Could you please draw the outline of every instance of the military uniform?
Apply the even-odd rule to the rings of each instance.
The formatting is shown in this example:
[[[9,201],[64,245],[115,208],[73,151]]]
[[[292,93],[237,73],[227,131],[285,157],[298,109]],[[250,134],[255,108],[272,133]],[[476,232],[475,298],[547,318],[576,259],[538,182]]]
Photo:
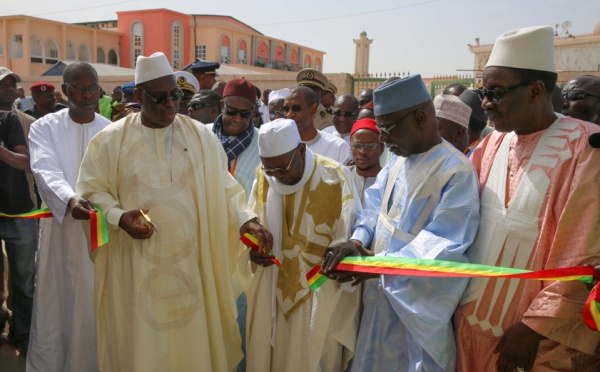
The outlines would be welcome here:
[[[321,92],[329,89],[329,82],[325,75],[315,69],[307,68],[299,71],[296,77],[297,83],[301,86],[307,86],[314,90],[320,90]],[[320,104],[314,117],[314,125],[317,130],[321,130],[329,126],[333,125],[333,114],[328,112],[322,104]]]
[[[33,84],[30,88],[31,92],[43,92],[54,93],[55,88],[52,84],[45,82],[40,82]],[[44,115],[40,113],[37,109],[35,103],[32,109],[24,111],[24,113],[35,118],[37,120],[44,116]],[[56,103],[54,109],[53,113],[61,110],[67,108],[67,106],[59,103]]]
[[[200,89],[212,89],[212,87],[216,81],[216,77],[219,76],[216,70],[220,67],[220,63],[214,62],[202,61],[197,59],[185,70],[189,70],[198,80]],[[205,79],[203,75],[209,75],[214,79]]]

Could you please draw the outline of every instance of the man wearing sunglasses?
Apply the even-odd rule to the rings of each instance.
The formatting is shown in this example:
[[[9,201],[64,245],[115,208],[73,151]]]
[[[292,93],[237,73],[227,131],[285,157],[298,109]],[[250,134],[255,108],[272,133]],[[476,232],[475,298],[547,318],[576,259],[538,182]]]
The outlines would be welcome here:
[[[89,219],[90,203],[75,192],[78,173],[85,150],[91,138],[112,123],[95,111],[100,92],[96,70],[87,62],[74,62],[66,67],[63,76],[62,91],[68,99],[68,109],[46,115],[32,125],[30,133],[31,168],[41,197],[52,211],[54,217],[40,220],[40,242],[37,263],[37,275],[27,367],[29,371],[75,371],[98,370],[95,327],[93,286],[94,268],[87,251],[87,240],[81,223],[76,218]]]
[[[250,194],[255,177],[255,171],[260,162],[258,151],[258,131],[252,123],[252,116],[256,101],[256,87],[244,78],[228,80],[223,93],[223,98],[221,102],[222,114],[215,120],[214,124],[206,126],[213,131],[220,140],[228,159],[228,167],[229,171],[245,190],[247,200]]]
[[[313,116],[314,127],[318,130],[322,130],[326,127],[333,125],[333,119],[332,114],[328,113],[325,108],[320,102],[323,92],[329,85],[328,79],[321,72],[311,68],[300,70],[295,78],[299,86],[304,86],[310,88],[314,92],[317,97],[317,108],[314,113]]]
[[[314,123],[314,115],[319,106],[318,97],[313,90],[305,86],[300,86],[291,90],[285,99],[283,109],[285,113],[285,118],[294,120],[297,125],[302,141],[315,153],[335,160],[342,164],[347,164],[351,157],[349,145],[342,139],[331,134],[316,129]]]
[[[467,252],[473,263],[529,270],[551,269],[596,263],[599,254],[598,229],[600,222],[600,152],[588,143],[591,134],[600,132],[600,126],[555,114],[551,100],[557,77],[554,52],[554,29],[548,25],[510,31],[498,36],[483,73],[483,88],[478,91],[482,99],[482,105],[496,130],[487,136],[471,154],[481,187],[481,226],[476,240]],[[458,354],[457,371],[599,370],[600,333],[589,330],[580,316],[589,293],[583,283],[574,282],[489,279],[471,279],[454,317]]]
[[[269,111],[269,121],[272,121],[278,119],[284,118],[285,113],[283,110],[284,101],[286,96],[289,94],[290,90],[289,88],[283,88],[283,89],[272,91],[269,95],[268,105]]]
[[[259,224],[255,215],[247,206],[243,189],[227,171],[227,158],[217,137],[206,127],[186,116],[177,114],[177,106],[182,95],[167,57],[159,52],[148,57],[138,56],[135,73],[136,96],[141,102],[141,111],[110,125],[90,141],[79,172],[77,192],[105,213],[109,228],[109,242],[90,255],[95,263],[95,299],[99,369],[108,371],[195,370],[204,365],[208,370],[233,371],[242,357],[240,336],[236,318],[236,299],[241,292],[241,284],[250,280],[242,275],[236,259],[245,252],[240,250],[238,234],[250,233],[256,236],[262,250],[268,252],[272,242],[270,233]],[[143,218],[145,213],[157,229],[156,233]]]
[[[335,125],[323,129],[323,132],[329,133],[343,139],[348,143],[350,143],[350,134],[353,124],[356,122],[359,110],[358,101],[353,95],[342,95],[335,100],[332,111],[333,117],[333,124]]]
[[[202,89],[193,96],[188,106],[188,113],[190,117],[204,124],[212,124],[221,113],[221,95],[214,90]]]
[[[428,91],[419,74],[383,84],[374,93],[374,110],[380,139],[394,154],[389,164],[380,171],[375,182],[365,193],[363,210],[358,212],[354,225],[352,239],[340,245],[331,246],[333,252],[324,257],[322,273],[341,282],[352,281],[357,284],[364,280],[363,302],[364,307],[351,371],[454,371],[455,359],[455,344],[450,319],[468,281],[466,278],[434,278],[365,274],[334,271],[335,266],[346,256],[369,256],[373,255],[466,262],[465,252],[475,238],[479,222],[479,195],[476,174],[469,160],[448,142],[443,141],[438,131],[435,109]]]
[[[360,306],[360,288],[328,280],[318,291],[311,290],[305,275],[320,262],[328,244],[346,241],[350,235],[350,230],[358,204],[354,194],[351,177],[347,169],[312,152],[301,140],[294,120],[278,119],[262,126],[259,133],[259,148],[262,166],[253,190],[250,203],[262,221],[267,221],[274,238],[273,254],[261,254],[250,250],[250,258],[254,265],[254,273],[248,294],[248,371],[344,371],[353,354]],[[286,270],[286,276],[269,260],[276,256]]]
[[[562,113],[567,116],[594,123],[600,125],[600,77],[589,75],[582,75],[571,80],[564,85],[562,92],[564,100],[564,104]]]

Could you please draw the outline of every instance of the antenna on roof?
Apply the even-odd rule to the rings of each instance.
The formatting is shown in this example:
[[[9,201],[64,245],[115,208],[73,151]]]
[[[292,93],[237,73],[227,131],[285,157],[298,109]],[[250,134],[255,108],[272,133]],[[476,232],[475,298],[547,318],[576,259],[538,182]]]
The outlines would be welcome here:
[[[562,30],[564,35],[570,37],[571,35],[569,32],[569,30],[572,26],[572,22],[567,20],[568,21],[564,21],[561,25]]]

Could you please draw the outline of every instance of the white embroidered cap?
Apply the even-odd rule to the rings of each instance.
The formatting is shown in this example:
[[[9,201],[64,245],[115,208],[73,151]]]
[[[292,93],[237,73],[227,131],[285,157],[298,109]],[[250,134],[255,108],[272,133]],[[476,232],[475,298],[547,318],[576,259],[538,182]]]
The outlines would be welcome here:
[[[433,101],[437,117],[443,118],[456,123],[468,129],[469,125],[469,121],[472,109],[457,97],[453,95],[446,95],[442,94],[435,97]]]
[[[294,120],[280,118],[264,124],[259,129],[258,145],[259,155],[265,158],[275,157],[289,152],[295,149],[301,141],[298,129]]]
[[[552,72],[556,73],[556,69],[554,55],[554,32],[551,26],[534,26],[536,27],[523,28],[509,31],[501,35],[497,38],[490,56],[485,67],[492,67],[496,66]]]
[[[136,85],[159,78],[170,75],[174,75],[174,73],[165,54],[161,52],[157,52],[148,57],[142,56],[143,55],[138,56],[135,72],[135,83]]]
[[[289,94],[290,90],[291,89],[285,88],[283,88],[283,89],[271,91],[268,98],[268,103],[270,103],[275,100],[281,99],[285,99],[288,94]]]

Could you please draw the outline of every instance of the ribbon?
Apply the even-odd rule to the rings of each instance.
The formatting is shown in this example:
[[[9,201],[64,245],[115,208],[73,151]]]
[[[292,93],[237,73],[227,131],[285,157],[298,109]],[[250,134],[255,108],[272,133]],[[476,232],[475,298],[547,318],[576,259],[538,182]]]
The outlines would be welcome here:
[[[463,277],[520,279],[558,281],[568,281],[575,280],[590,283],[599,278],[592,266],[581,266],[532,271],[528,270],[458,262],[424,259],[415,259],[399,257],[379,256],[355,257],[345,257],[333,270],[362,273],[428,277]],[[600,289],[597,284],[592,290],[585,304],[583,314],[584,321],[589,328],[595,331],[600,331]],[[319,273],[321,266],[315,266],[306,276],[309,286],[314,290],[318,289],[328,278]]]
[[[95,207],[93,211],[89,211],[90,219],[90,227],[91,233],[90,239],[91,251],[94,252],[99,247],[109,242],[108,234],[108,230],[106,218],[99,208]],[[47,208],[31,211],[24,213],[11,215],[0,212],[0,217],[20,219],[27,219],[48,218],[53,217],[51,210]]]
[[[259,251],[259,242],[257,238],[253,235],[249,233],[245,233],[240,239],[246,246],[253,250],[258,251]],[[277,265],[282,272],[283,273],[287,276],[287,273],[285,269],[279,260],[275,257],[275,258],[270,259],[270,261]],[[270,251],[271,256],[272,255],[272,251]]]

